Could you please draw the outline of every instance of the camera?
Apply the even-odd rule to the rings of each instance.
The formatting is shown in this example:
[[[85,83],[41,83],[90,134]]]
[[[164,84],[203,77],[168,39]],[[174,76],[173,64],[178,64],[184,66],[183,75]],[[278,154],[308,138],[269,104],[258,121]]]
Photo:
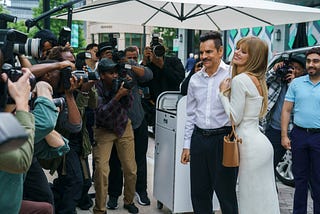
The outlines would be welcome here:
[[[112,87],[114,92],[116,93],[120,88],[122,83],[123,83],[123,87],[130,90],[131,89],[134,87],[134,83],[132,79],[127,80],[127,74],[128,70],[131,70],[131,66],[127,64],[120,64],[120,68],[118,77],[119,78],[113,79],[113,83]]]
[[[73,74],[79,81],[82,77],[83,81],[83,82],[87,82],[90,80],[99,80],[100,78],[98,72],[95,71],[86,73],[88,72],[82,70],[78,70],[72,71],[72,68],[69,66],[61,70],[60,69],[61,74],[62,82],[63,80],[63,85],[64,89],[69,89],[71,85],[70,84],[70,79],[72,76]]]
[[[59,45],[64,46],[66,45],[66,43],[71,41],[71,29],[68,27],[66,26],[62,28],[59,34],[58,43]]]
[[[33,38],[28,38],[26,42],[21,44],[21,43],[14,44],[13,49],[13,53],[18,54],[23,54],[29,56],[31,56],[35,58],[41,58],[42,54],[40,43],[41,39],[39,38],[31,39]]]
[[[165,48],[159,41],[159,35],[157,34],[153,34],[152,37],[152,41],[150,42],[150,46],[153,52],[156,57],[163,57],[165,54]]]
[[[20,70],[12,66],[11,64],[5,63],[2,67],[2,73],[6,73],[9,79],[13,82],[15,82],[19,80],[19,79],[23,74],[24,73]],[[29,79],[30,85],[32,91],[34,88],[36,83],[36,79],[34,75],[32,73]]]
[[[281,81],[286,81],[286,77],[288,73],[289,74],[293,68],[290,65],[291,60],[290,59],[290,55],[286,53],[282,55],[283,62],[283,66],[278,69],[275,71],[277,76],[281,78],[283,80]]]
[[[53,100],[53,104],[54,102],[55,106],[60,108],[64,106],[65,104],[65,99],[62,97],[58,97],[60,98],[54,98]]]

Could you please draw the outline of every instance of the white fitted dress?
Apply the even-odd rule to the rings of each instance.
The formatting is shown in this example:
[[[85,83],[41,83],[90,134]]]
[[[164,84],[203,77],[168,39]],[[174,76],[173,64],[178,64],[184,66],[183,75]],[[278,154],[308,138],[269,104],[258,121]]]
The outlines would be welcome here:
[[[240,153],[240,162],[238,180],[239,178],[239,214],[276,214],[280,213],[279,206],[278,197],[276,189],[273,165],[273,147],[268,139],[259,129],[259,116],[262,105],[263,98],[260,95],[254,83],[248,75],[243,73],[233,77],[231,85],[231,95],[230,100],[220,93],[220,99],[228,116],[231,113],[236,125],[236,132],[242,139],[242,143],[239,147]]]

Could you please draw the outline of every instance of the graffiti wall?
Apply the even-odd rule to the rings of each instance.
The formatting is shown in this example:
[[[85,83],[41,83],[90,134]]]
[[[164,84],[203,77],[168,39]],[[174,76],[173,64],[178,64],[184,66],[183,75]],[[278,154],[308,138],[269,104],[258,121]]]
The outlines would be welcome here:
[[[226,60],[229,61],[232,59],[233,54],[236,43],[239,39],[243,37],[252,35],[257,36],[261,38],[266,41],[269,45],[269,57],[271,57],[273,52],[272,42],[274,35],[274,26],[268,26],[266,27],[247,28],[241,29],[236,29],[228,31],[228,37],[226,51]],[[306,23],[307,29],[308,46],[312,46],[320,43],[320,20]],[[297,28],[298,24],[288,24],[288,34],[286,35],[288,43],[285,49],[291,49],[297,32]]]

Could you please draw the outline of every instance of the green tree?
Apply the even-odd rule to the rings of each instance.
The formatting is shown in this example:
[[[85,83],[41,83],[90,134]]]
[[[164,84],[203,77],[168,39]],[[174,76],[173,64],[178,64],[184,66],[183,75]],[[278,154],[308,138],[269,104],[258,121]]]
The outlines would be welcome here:
[[[55,19],[51,18],[50,21],[50,30],[58,37],[61,30],[63,26],[67,26],[67,20]],[[83,26],[84,25],[82,21],[74,21],[71,23],[80,25],[79,26],[79,48],[75,48],[75,52],[78,52],[79,49],[85,47],[86,43],[84,35]],[[8,23],[8,27],[11,28],[27,33],[27,28],[25,25],[25,21],[22,20],[15,23]],[[39,0],[39,6],[35,8],[31,9],[33,10],[33,16],[34,18],[38,17],[43,14],[43,0]],[[51,9],[55,7],[63,4],[69,1],[67,0],[56,0],[54,1],[50,1],[50,7]],[[28,33],[28,37],[32,38],[39,29],[36,27],[32,27]],[[0,5],[0,13],[10,13],[2,6],[4,5]],[[41,20],[37,23],[42,30],[44,25],[44,20]],[[58,11],[56,14],[60,13],[67,12],[67,9],[63,9],[62,11]]]
[[[51,18],[50,21],[50,29],[54,34],[58,36],[63,26],[67,26],[67,20],[55,19]],[[74,48],[77,53],[78,49],[84,47],[85,47],[86,43],[84,36],[83,25],[85,24],[81,21],[74,21],[71,23],[80,25],[79,26],[79,48]],[[39,0],[39,7],[35,8],[33,8],[33,17],[37,17],[43,14],[43,0]],[[59,6],[69,1],[67,0],[56,0],[54,1],[50,1],[50,9],[52,9],[57,6]],[[30,36],[33,36],[38,30],[35,26],[30,31]],[[44,25],[44,20],[39,20],[38,24],[42,29]],[[56,14],[64,13],[67,12],[67,8],[57,12]]]

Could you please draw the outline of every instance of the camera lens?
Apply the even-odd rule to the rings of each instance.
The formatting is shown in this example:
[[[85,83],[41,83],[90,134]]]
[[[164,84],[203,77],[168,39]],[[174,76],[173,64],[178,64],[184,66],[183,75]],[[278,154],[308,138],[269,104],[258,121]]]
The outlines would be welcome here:
[[[28,38],[25,44],[19,44],[21,43],[14,44],[13,51],[14,53],[19,54],[23,54],[29,56],[31,56],[35,58],[41,58],[42,53],[40,49],[40,43],[41,39],[40,38],[36,38],[34,39]]]

